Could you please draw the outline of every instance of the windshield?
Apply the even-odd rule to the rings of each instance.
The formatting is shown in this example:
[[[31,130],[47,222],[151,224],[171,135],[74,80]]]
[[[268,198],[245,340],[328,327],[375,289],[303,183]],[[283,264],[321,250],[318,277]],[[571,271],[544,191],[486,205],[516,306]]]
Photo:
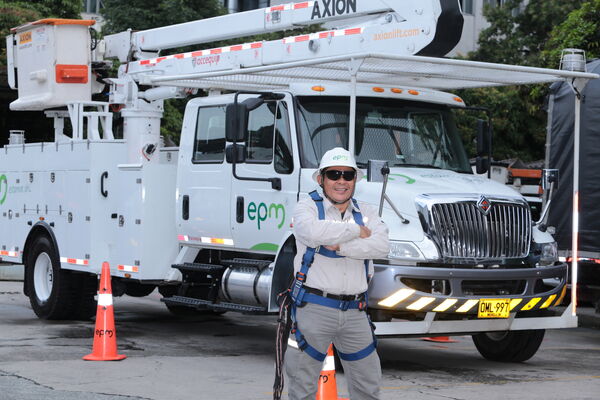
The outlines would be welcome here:
[[[451,113],[447,107],[393,99],[357,97],[355,152],[358,167],[366,167],[369,159],[388,161],[390,167],[399,166],[447,169],[459,172],[471,173],[469,162]],[[338,146],[348,149],[349,97],[302,96],[298,98],[299,110],[299,125],[302,154],[302,166],[309,168],[316,168],[321,157],[327,150]]]

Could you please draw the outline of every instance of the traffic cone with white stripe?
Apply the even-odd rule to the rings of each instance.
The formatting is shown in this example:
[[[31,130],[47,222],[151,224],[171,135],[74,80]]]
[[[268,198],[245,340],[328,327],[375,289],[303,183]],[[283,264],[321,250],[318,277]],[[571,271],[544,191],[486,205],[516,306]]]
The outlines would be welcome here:
[[[330,346],[323,364],[321,373],[319,377],[319,382],[316,400],[349,400],[344,398],[338,398],[337,393],[337,387],[335,375],[335,363],[332,344]]]
[[[103,262],[100,283],[97,299],[98,303],[94,334],[93,352],[83,357],[84,360],[93,361],[112,361],[125,359],[127,356],[117,354],[117,348],[116,333],[114,317],[110,270],[109,263]]]

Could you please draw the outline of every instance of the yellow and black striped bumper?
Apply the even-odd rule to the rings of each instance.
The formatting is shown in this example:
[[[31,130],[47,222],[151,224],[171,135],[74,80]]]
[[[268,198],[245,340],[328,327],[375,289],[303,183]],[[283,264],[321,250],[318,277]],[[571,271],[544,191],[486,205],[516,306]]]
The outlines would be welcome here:
[[[477,314],[480,300],[489,298],[498,299],[510,299],[510,311],[514,312],[539,310],[560,304],[566,293],[566,284],[567,264],[561,264],[556,266],[537,268],[515,269],[464,269],[440,268],[384,266],[376,266],[376,272],[369,289],[369,308],[403,311],[453,313],[462,314]],[[466,280],[477,280],[488,281],[492,286],[494,281],[511,280],[520,280],[525,282],[523,293],[518,294],[489,296],[465,295],[462,290],[462,282]],[[430,279],[447,281],[450,286],[450,294],[446,295],[435,293],[428,293],[409,287],[402,282],[402,278]],[[544,292],[535,292],[536,282],[547,278],[559,278],[559,285]]]

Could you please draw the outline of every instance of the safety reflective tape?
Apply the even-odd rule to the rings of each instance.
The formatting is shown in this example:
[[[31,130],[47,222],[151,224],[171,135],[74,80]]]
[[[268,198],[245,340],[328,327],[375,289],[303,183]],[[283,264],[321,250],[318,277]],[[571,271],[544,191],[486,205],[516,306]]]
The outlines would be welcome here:
[[[252,43],[248,43],[204,50],[201,50],[190,52],[164,56],[156,58],[141,60],[137,62],[140,65],[154,66],[156,64],[166,60],[179,59],[191,58],[208,56],[221,54],[229,52],[262,48],[262,42],[254,42]]]
[[[177,236],[179,241],[189,241],[189,236],[185,235],[179,235]]]
[[[431,297],[423,297],[408,306],[407,305],[407,309],[414,310],[420,310],[435,300],[435,298]]]
[[[552,295],[539,307],[541,308],[545,308],[549,307],[557,296],[556,294]]]
[[[510,311],[511,311],[522,302],[522,299],[512,299],[510,302]]]
[[[456,312],[462,313],[466,313],[467,312],[471,309],[477,304],[479,303],[479,300],[473,300],[475,299],[471,300],[467,300],[461,307],[456,310]]]
[[[344,29],[320,32],[283,38],[283,42],[286,44],[301,42],[318,39],[322,39],[332,37],[348,36],[351,35],[362,34],[365,28],[352,28],[350,29]]]
[[[285,11],[301,9],[312,7],[315,2],[316,1],[308,1],[304,2],[296,3],[291,3],[283,4],[271,7],[265,8],[265,13],[272,13],[278,11]]]
[[[377,303],[379,305],[389,307],[393,307],[413,294],[416,291],[413,289],[403,288],[386,298]]]
[[[223,244],[233,246],[234,244],[233,240],[231,239],[217,238],[201,237],[201,239],[202,243],[213,244]]]
[[[334,356],[331,356],[327,355],[323,363],[322,370],[323,371],[334,371],[335,369],[335,361]]]
[[[521,310],[524,311],[532,309],[541,299],[539,296],[538,298],[534,298],[529,301],[525,306],[523,306]]]
[[[113,304],[113,299],[112,294],[98,294],[98,302],[97,300],[98,306],[112,306]]]
[[[453,305],[459,300],[455,299],[446,299],[446,300],[432,310],[432,311],[437,312],[441,312],[445,311]]]
[[[89,260],[87,259],[78,259],[74,258],[60,257],[61,264],[62,263],[66,263],[76,265],[81,265],[88,266],[89,264]]]
[[[1,252],[0,250],[0,255],[4,256],[13,257],[18,257],[19,254],[18,251],[8,251],[2,250]]]
[[[138,266],[121,265],[117,265],[119,266],[117,267],[119,271],[132,272],[139,272],[139,270]]]
[[[288,346],[298,349],[298,345],[296,341],[291,338],[288,338]]]

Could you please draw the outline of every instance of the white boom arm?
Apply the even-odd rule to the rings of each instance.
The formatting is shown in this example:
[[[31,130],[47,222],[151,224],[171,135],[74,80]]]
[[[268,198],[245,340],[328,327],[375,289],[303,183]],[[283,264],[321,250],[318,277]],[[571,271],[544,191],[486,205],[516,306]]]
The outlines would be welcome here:
[[[147,58],[146,53],[154,53],[167,49],[249,36],[259,34],[287,30],[310,25],[328,23],[341,19],[344,25],[356,24],[360,21],[373,21],[385,14],[390,14],[384,22],[404,24],[419,29],[421,35],[428,38],[422,47],[412,50],[417,52],[433,42],[434,38],[449,43],[425,55],[445,55],[458,41],[462,32],[462,20],[458,0],[313,0],[297,3],[292,3],[256,10],[195,21],[136,32],[128,31],[106,37],[106,57],[118,57],[123,62],[133,59]],[[403,34],[401,27],[399,32],[389,29],[384,33],[388,33],[389,38],[396,38]],[[419,36],[406,30],[405,35]],[[451,24],[446,18],[452,14]],[[444,31],[441,35],[440,29]]]

